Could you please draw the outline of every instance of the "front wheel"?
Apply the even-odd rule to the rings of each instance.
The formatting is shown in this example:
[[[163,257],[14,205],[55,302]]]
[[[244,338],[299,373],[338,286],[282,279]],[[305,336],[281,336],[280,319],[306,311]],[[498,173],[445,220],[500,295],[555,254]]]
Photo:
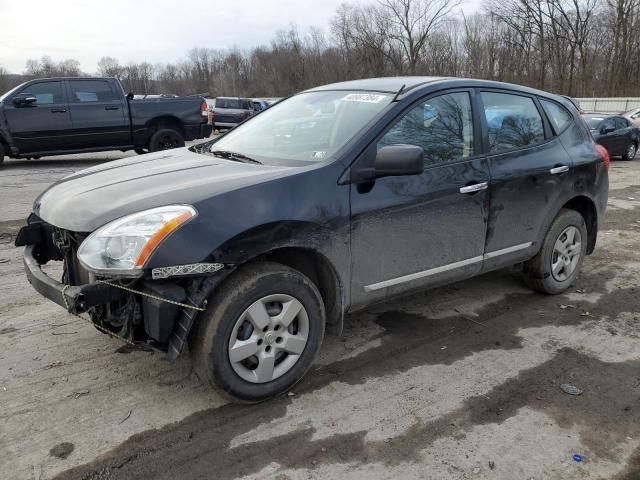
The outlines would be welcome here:
[[[623,160],[628,161],[632,160],[635,158],[637,151],[636,143],[632,142],[631,143],[626,152],[622,157]]]
[[[311,280],[298,271],[277,263],[261,262],[242,267],[212,294],[209,307],[190,336],[190,345],[194,369],[202,381],[216,387],[232,399],[250,403],[257,402],[282,394],[294,386],[311,366],[323,340],[325,321],[325,310],[320,294]]]
[[[185,147],[185,140],[181,133],[171,128],[163,128],[154,133],[151,137],[149,143],[149,152],[154,152],[176,148]]]
[[[586,253],[588,237],[585,221],[581,214],[574,210],[562,209],[552,223],[544,239],[541,250],[535,257],[525,263],[524,267],[525,281],[532,288],[543,293],[552,294],[562,293],[572,285],[579,272]]]

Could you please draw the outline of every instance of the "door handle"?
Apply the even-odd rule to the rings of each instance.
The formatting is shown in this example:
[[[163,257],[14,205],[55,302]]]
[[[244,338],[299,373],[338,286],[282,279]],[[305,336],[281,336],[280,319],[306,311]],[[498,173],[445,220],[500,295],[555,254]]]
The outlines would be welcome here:
[[[555,167],[550,169],[550,174],[555,175],[565,173],[569,171],[569,166],[563,165],[561,166]]]
[[[460,188],[459,191],[462,194],[466,194],[475,193],[480,191],[485,190],[489,187],[487,182],[481,182],[483,183],[478,183],[470,185],[465,186]]]
[[[65,108],[53,108],[49,111],[51,111],[51,113],[66,113],[67,111],[67,109]]]
[[[108,110],[117,110],[120,108],[117,106],[107,106],[103,109]]]

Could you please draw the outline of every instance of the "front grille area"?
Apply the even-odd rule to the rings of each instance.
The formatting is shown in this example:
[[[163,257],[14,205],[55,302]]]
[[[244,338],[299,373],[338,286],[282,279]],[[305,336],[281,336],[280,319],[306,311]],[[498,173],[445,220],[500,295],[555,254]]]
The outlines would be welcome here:
[[[83,241],[87,235],[56,228],[54,235],[54,241],[63,255],[64,259],[64,279],[66,284],[73,285],[81,285],[90,283],[89,272],[83,268],[77,258],[77,251]]]

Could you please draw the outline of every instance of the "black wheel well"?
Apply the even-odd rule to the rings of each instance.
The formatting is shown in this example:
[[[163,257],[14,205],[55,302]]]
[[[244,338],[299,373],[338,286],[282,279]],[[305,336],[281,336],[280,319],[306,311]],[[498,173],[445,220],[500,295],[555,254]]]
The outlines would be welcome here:
[[[593,201],[587,197],[583,196],[579,196],[573,198],[564,205],[563,208],[574,210],[581,214],[585,221],[588,237],[587,254],[591,254],[595,247],[597,235],[598,227],[597,209]]]
[[[184,136],[184,126],[180,120],[175,117],[171,116],[161,116],[153,119],[149,122],[148,127],[149,131],[148,138],[149,138],[157,131],[164,128],[170,128],[175,130],[179,132]]]
[[[4,150],[4,155],[6,156],[10,156],[12,153],[8,143],[2,135],[0,135],[0,143],[2,146]]]
[[[328,259],[323,255],[310,249],[291,247],[285,247],[270,251],[252,260],[253,261],[268,260],[288,266],[299,271],[308,277],[317,287],[324,303],[327,315],[327,328],[333,333],[341,333],[344,308],[342,290],[339,278],[334,268]]]

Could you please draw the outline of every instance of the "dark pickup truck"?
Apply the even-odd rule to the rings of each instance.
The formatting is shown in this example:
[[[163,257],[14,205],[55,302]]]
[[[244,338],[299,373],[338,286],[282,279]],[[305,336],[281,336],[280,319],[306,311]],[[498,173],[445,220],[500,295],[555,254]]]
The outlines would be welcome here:
[[[207,105],[204,98],[198,96],[134,100],[132,94],[126,95],[119,81],[114,78],[54,78],[31,80],[0,96],[0,164],[6,155],[13,158],[28,158],[61,154],[115,150],[134,150],[139,154],[184,146],[184,141],[208,137],[213,129],[208,123]]]

